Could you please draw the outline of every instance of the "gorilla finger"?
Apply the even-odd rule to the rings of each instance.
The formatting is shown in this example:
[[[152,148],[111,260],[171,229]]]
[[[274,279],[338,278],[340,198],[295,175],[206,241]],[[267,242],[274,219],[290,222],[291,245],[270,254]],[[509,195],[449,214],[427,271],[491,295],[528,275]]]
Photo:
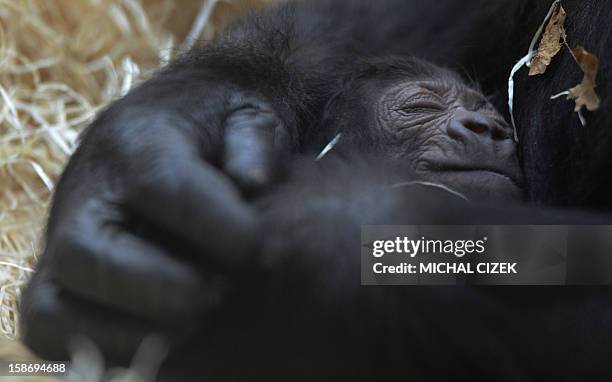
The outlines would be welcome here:
[[[277,177],[279,170],[280,158],[289,148],[289,138],[287,130],[279,118],[271,112],[253,108],[239,109],[229,116],[225,124],[225,142],[223,160],[222,164],[224,171],[238,183],[242,190],[248,193],[260,190],[271,183]]]
[[[82,207],[72,224],[66,224],[59,229],[47,249],[50,269],[61,285],[78,295],[104,305],[158,321],[175,320],[174,316],[180,316],[182,320],[195,319],[200,310],[218,304],[221,284],[212,281],[208,282],[190,265],[182,262],[155,245],[112,224],[112,220],[116,217],[115,206],[96,200],[91,200]]]
[[[151,333],[161,333],[169,341],[177,341],[178,336],[187,336],[187,332],[180,334],[175,330],[167,331],[158,326],[145,324],[143,320],[120,314],[79,298],[72,294],[61,289],[45,274],[36,274],[24,293],[21,303],[21,308],[23,328],[23,341],[37,354],[45,359],[62,360],[68,360],[70,342],[80,336],[84,336],[92,340],[106,356],[112,355],[112,361],[119,362],[129,360],[144,338]]]
[[[210,254],[218,261],[226,265],[240,264],[254,252],[258,236],[258,227],[255,211],[242,200],[238,190],[225,175],[198,157],[174,152],[148,158],[144,157],[133,159],[139,166],[139,170],[130,172],[134,176],[125,196],[126,205],[138,215],[154,223],[158,226],[194,244],[203,252]],[[189,144],[183,141],[183,146]]]

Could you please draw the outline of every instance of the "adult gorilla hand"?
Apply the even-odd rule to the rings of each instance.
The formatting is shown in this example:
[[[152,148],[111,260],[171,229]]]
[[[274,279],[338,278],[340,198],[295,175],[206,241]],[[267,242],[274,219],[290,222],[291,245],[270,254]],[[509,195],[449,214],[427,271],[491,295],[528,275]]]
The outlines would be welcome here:
[[[44,251],[37,270],[21,301],[25,343],[44,358],[67,359],[71,339],[80,334],[91,338],[109,359],[119,362],[129,359],[145,335],[152,332],[163,334],[172,345],[195,329],[202,313],[218,303],[229,278],[242,268],[257,247],[258,225],[254,212],[243,200],[240,191],[253,192],[273,181],[279,146],[288,146],[283,123],[259,96],[248,95],[232,84],[203,78],[201,74],[178,67],[169,70],[143,85],[102,113],[84,135],[82,143],[68,165],[56,190],[47,228]]]

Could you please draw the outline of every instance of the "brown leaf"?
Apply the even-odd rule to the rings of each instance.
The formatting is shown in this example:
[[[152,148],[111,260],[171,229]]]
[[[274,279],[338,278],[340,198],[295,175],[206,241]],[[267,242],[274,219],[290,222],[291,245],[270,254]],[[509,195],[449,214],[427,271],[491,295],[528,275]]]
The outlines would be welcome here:
[[[566,33],[564,25],[566,18],[566,12],[559,3],[552,15],[540,42],[538,49],[531,62],[530,67],[529,76],[533,76],[545,73],[552,60],[558,53],[561,49],[566,38]]]
[[[599,109],[600,105],[600,100],[595,90],[596,86],[596,79],[599,67],[599,61],[597,57],[584,49],[584,48],[580,46],[572,50],[574,57],[584,73],[583,81],[575,87],[569,90],[569,99],[574,99],[576,104],[575,112],[579,112],[584,106],[590,111],[595,111]]]

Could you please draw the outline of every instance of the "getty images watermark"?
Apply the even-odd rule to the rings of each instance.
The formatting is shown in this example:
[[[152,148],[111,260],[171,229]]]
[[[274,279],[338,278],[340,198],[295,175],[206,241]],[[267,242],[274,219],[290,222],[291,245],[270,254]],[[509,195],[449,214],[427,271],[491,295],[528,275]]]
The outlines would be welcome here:
[[[612,285],[612,226],[363,226],[361,238],[361,279],[363,285],[597,285]]]

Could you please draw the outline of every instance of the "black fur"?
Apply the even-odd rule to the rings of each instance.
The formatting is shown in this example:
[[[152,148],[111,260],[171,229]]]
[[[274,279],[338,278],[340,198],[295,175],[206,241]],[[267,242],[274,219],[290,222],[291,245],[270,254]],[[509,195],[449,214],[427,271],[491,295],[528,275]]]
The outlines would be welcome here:
[[[428,190],[391,191],[379,188],[388,173],[377,161],[336,165],[325,162],[327,169],[301,170],[298,179],[290,176],[279,190],[265,190],[270,197],[255,207],[235,184],[269,184],[277,174],[265,167],[226,168],[225,136],[237,111],[255,115],[262,132],[261,155],[315,154],[337,133],[325,112],[366,61],[415,56],[455,70],[494,98],[501,112],[506,112],[507,77],[513,64],[525,54],[532,37],[551,4],[537,0],[306,0],[280,5],[242,19],[212,43],[198,47],[100,114],[84,135],[57,188],[49,219],[43,257],[22,302],[24,340],[39,356],[66,359],[69,342],[77,333],[92,337],[109,360],[125,363],[146,333],[154,331],[167,337],[172,351],[164,373],[182,372],[194,380],[200,372],[220,380],[334,380],[397,377],[430,380],[470,377],[475,380],[606,380],[611,371],[602,369],[611,352],[609,288],[579,289],[360,288],[355,253],[358,229],[361,223],[479,223],[598,223],[603,220],[584,213],[501,206],[466,205]],[[610,84],[612,3],[594,0],[564,0],[569,43],[583,46],[598,56],[602,65],[597,88],[603,101],[601,111],[587,116],[588,128],[581,127],[570,103],[548,98],[580,82],[580,71],[564,51],[543,76],[528,79],[524,71],[517,76],[515,108],[528,202],[549,206],[610,210],[612,147]],[[269,262],[253,265],[257,253]],[[238,286],[228,297],[227,284]],[[367,131],[352,131],[353,136],[367,135]],[[275,162],[293,163],[280,156]]]

